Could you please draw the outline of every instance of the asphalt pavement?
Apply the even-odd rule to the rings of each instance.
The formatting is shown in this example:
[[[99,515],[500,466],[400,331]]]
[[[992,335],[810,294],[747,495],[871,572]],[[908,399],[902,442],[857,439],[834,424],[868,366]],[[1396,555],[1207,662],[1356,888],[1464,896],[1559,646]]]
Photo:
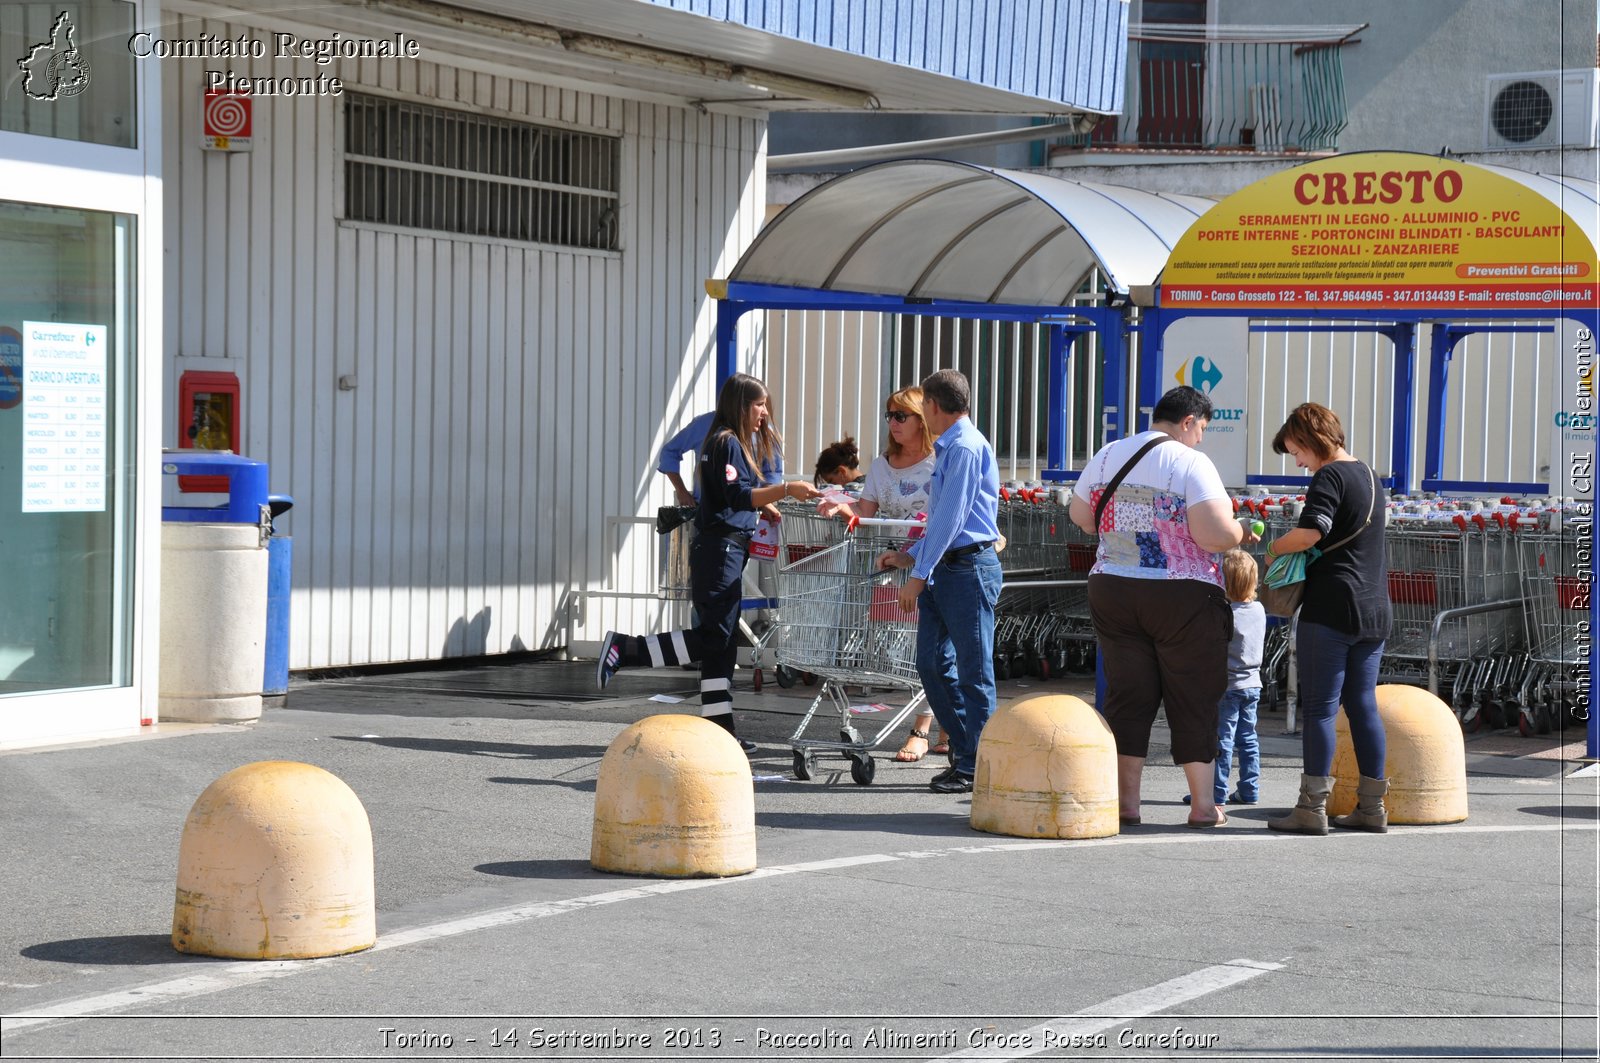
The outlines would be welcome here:
[[[1160,725],[1146,778],[1143,822],[1108,840],[1045,843],[976,833],[968,825],[969,798],[934,794],[925,785],[943,762],[889,763],[905,726],[884,742],[871,786],[855,785],[845,762],[824,762],[810,782],[795,780],[789,740],[816,687],[749,689],[746,671],[735,694],[743,733],[760,744],[752,760],[760,870],[737,879],[672,881],[599,874],[588,863],[595,780],[604,749],[623,727],[653,712],[695,711],[693,672],[622,672],[602,699],[592,688],[592,662],[527,661],[295,681],[287,702],[248,726],[157,725],[139,739],[1,754],[0,1055],[7,1059],[506,1059],[510,1058],[933,1059],[964,1053],[995,1059],[1460,1059],[1597,1058],[1597,775],[1581,762],[1581,737],[1467,736],[1470,818],[1463,824],[1300,839],[1267,832],[1263,820],[1294,800],[1299,739],[1284,735],[1282,714],[1263,716],[1264,799],[1215,832],[1184,830],[1183,777],[1169,761]],[[378,947],[326,960],[247,962],[183,956],[169,944],[179,838],[189,808],[208,783],[239,765],[276,758],[317,764],[348,782],[370,815],[375,847]],[[1053,692],[1093,697],[1088,680],[1004,682],[1003,698]],[[893,713],[894,691],[852,691],[868,733]],[[808,733],[824,737],[837,723],[823,718]]]

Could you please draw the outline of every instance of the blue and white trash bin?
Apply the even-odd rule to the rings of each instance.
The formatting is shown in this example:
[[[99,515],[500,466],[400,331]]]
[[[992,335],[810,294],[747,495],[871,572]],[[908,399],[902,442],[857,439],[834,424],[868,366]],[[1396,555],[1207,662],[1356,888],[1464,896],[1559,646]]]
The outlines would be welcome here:
[[[159,711],[162,720],[201,722],[247,722],[260,718],[268,628],[269,549],[271,538],[271,509],[268,499],[268,465],[224,452],[182,450],[163,453],[162,474],[225,477],[228,486],[226,503],[215,506],[163,506],[161,580]]]
[[[268,547],[267,625],[265,643],[265,662],[262,693],[265,704],[282,705],[286,699],[289,675],[290,604],[293,537],[277,534],[275,520],[293,506],[293,498],[282,495],[270,495],[268,501],[270,517],[274,524]]]

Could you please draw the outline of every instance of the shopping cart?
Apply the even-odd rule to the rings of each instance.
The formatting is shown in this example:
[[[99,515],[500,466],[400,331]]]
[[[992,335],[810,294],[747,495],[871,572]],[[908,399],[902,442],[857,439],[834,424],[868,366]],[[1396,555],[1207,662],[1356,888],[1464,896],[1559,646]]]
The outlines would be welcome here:
[[[1485,514],[1439,511],[1418,516],[1395,514],[1386,531],[1387,586],[1393,618],[1379,674],[1386,681],[1424,683],[1437,692],[1448,689],[1452,707],[1467,730],[1510,724],[1516,676],[1522,662],[1523,638],[1515,545],[1505,522],[1486,520]]]
[[[779,615],[775,654],[780,667],[815,675],[822,683],[791,738],[795,776],[803,781],[814,776],[819,758],[827,756],[848,760],[853,781],[868,786],[874,778],[876,762],[870,753],[925,701],[915,664],[917,614],[900,612],[898,598],[906,570],[878,570],[878,559],[885,551],[902,549],[922,521],[863,519],[854,522],[840,540],[829,545],[798,543],[795,552],[786,550],[778,570]],[[849,684],[902,690],[909,699],[870,735],[859,725],[846,688]],[[836,739],[807,738],[806,733],[825,702],[837,710]]]
[[[1588,526],[1554,511],[1538,528],[1518,534],[1519,571],[1524,600],[1524,618],[1530,664],[1519,688],[1520,715],[1516,724],[1524,736],[1561,727],[1568,712],[1577,707],[1587,664],[1585,642],[1582,634],[1589,610],[1592,587],[1586,548]]]
[[[822,517],[814,503],[780,501],[777,506],[781,518],[778,525],[780,540],[777,556],[770,562],[777,571],[784,565],[801,560],[843,540],[849,530],[845,520],[835,517]],[[766,654],[774,649],[774,645],[783,635],[781,599],[771,603],[769,622],[759,638],[754,640],[751,652],[752,684],[757,693],[762,689],[764,677],[763,662]],[[779,661],[774,670],[779,687],[789,688],[802,678],[809,685],[817,681],[814,673],[795,669]],[[777,586],[776,575],[772,585]]]
[[[1067,673],[1094,671],[1095,641],[1088,611],[1086,581],[1095,556],[1095,539],[1075,527],[1069,516],[1070,489],[1008,484],[1002,490],[996,520],[1007,545],[999,555],[1004,583],[996,611],[994,666],[997,681],[1026,676],[1046,679]]]

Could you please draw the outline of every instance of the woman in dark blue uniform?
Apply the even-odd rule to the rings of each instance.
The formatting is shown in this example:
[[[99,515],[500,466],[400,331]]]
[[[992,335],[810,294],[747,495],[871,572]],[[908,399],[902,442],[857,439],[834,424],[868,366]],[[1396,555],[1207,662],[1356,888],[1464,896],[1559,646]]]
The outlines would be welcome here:
[[[698,622],[697,628],[641,637],[607,632],[601,646],[596,682],[603,689],[618,668],[636,666],[666,667],[697,661],[701,664],[702,715],[736,735],[732,713],[731,682],[737,655],[735,636],[740,616],[742,577],[759,511],[770,510],[781,497],[808,500],[820,495],[812,483],[793,481],[763,486],[758,470],[769,465],[782,442],[770,423],[768,390],[758,378],[737,373],[722,386],[710,428],[698,458],[700,492],[696,537],[690,548],[691,595]],[[747,752],[755,750],[754,742],[740,741]]]

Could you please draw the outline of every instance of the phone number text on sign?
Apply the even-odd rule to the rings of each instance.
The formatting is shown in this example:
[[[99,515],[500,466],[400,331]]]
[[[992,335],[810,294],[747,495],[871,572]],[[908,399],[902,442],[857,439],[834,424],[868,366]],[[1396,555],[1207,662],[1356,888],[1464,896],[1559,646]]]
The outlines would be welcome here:
[[[1375,285],[1358,287],[1230,285],[1176,287],[1163,290],[1162,305],[1177,307],[1312,307],[1423,308],[1430,307],[1485,308],[1546,307],[1554,305],[1592,306],[1600,297],[1600,286],[1590,284],[1517,287],[1502,285],[1426,286]]]

